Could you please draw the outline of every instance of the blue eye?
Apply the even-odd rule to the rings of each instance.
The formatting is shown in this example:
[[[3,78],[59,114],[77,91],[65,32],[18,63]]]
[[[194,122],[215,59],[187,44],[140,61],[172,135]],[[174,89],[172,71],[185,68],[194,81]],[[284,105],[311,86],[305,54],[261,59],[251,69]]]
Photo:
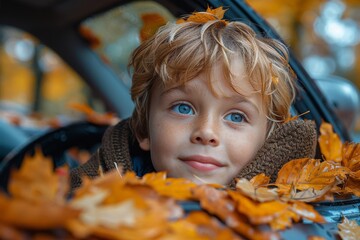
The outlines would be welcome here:
[[[239,113],[231,113],[225,116],[225,118],[226,120],[238,123],[243,122],[245,119],[244,115]]]
[[[177,113],[187,115],[193,115],[194,113],[194,112],[191,106],[187,105],[189,104],[179,103],[181,104],[176,104],[176,105],[172,107],[172,110]]]

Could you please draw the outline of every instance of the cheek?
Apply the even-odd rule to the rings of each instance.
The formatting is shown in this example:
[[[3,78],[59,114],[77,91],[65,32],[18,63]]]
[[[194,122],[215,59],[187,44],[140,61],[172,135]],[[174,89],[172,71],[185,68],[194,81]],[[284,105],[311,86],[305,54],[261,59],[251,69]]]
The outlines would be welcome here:
[[[233,164],[237,170],[241,170],[245,165],[255,158],[255,157],[257,153],[264,143],[265,139],[265,135],[262,134],[257,136],[253,135],[249,135],[248,137],[243,137],[242,140],[237,139],[233,139],[233,140],[228,142],[228,151],[230,154],[230,158]]]
[[[183,136],[180,136],[181,132],[179,130],[179,126],[174,125],[166,121],[162,121],[161,124],[154,125],[150,131],[150,146],[151,156],[155,157],[152,159],[162,159],[168,157],[170,157],[173,152],[179,147],[179,139]]]

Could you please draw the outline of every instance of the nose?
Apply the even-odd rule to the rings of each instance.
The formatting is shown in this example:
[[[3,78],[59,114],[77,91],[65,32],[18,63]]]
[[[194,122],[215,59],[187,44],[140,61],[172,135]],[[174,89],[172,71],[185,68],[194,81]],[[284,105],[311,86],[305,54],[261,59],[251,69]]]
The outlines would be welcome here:
[[[191,142],[197,144],[207,145],[214,146],[218,146],[219,144],[219,137],[218,133],[219,127],[217,122],[216,124],[216,121],[208,119],[204,120],[199,120],[195,125],[195,127],[191,135]]]

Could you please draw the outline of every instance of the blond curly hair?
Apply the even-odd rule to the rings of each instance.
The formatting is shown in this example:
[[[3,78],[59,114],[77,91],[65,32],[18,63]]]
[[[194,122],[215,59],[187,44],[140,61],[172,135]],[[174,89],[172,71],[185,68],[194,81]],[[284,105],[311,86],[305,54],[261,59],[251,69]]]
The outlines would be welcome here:
[[[221,20],[213,20],[204,23],[188,22],[179,24],[169,23],[159,29],[155,35],[143,43],[133,52],[129,65],[133,74],[132,80],[131,95],[136,107],[130,120],[131,127],[136,136],[141,139],[148,137],[148,122],[150,101],[152,90],[155,84],[162,84],[166,87],[180,86],[202,73],[207,73],[211,72],[212,67],[219,63],[223,65],[227,79],[234,90],[242,95],[236,84],[236,79],[231,72],[230,65],[236,59],[240,59],[244,65],[247,79],[256,91],[261,94],[269,121],[268,128],[268,134],[280,123],[287,119],[290,114],[290,107],[295,96],[295,90],[294,75],[288,63],[288,51],[286,46],[278,40],[260,37],[247,25],[241,22],[225,22]],[[212,84],[211,73],[209,83],[212,90],[216,92]]]

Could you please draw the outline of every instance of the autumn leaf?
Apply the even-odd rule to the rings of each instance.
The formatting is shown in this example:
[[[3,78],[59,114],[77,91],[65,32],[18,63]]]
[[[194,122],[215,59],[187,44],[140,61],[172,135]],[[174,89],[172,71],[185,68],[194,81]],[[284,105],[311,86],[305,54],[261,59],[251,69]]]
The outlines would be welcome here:
[[[319,190],[315,190],[314,188],[309,188],[302,190],[297,190],[296,186],[294,185],[288,185],[286,186],[290,187],[290,191],[287,189],[285,194],[283,190],[278,190],[281,194],[280,200],[284,201],[288,201],[295,200],[305,202],[315,202],[324,200],[333,201],[333,196],[332,192],[331,192],[334,187],[333,185],[329,185]],[[282,189],[285,186],[281,186]]]
[[[342,222],[343,223],[338,224],[339,234],[343,240],[356,240],[359,238],[360,234],[360,227],[357,223],[356,221],[349,221],[345,216]]]
[[[138,178],[131,171],[120,177],[114,170],[111,174],[105,174],[104,176],[94,180],[86,179],[85,184],[76,191],[73,198],[70,202],[72,207],[83,210],[79,218],[66,228],[76,236],[85,238],[89,236],[96,236],[105,238],[116,239],[150,239],[156,236],[166,234],[167,230],[167,223],[168,219],[177,219],[183,217],[183,211],[173,198],[164,197],[152,188],[148,182],[163,180],[163,173],[149,175],[144,179]]]
[[[158,29],[162,26],[166,24],[166,21],[164,17],[157,13],[145,13],[141,15],[141,19],[143,23],[142,29],[141,27],[140,32],[140,38],[141,42],[142,42],[148,39],[155,34]]]
[[[95,124],[106,125],[113,125],[119,121],[119,119],[114,115],[116,114],[108,112],[103,114],[99,113],[98,113],[89,106],[86,104],[74,103],[69,104],[70,109],[71,108],[85,114],[87,121],[88,121]]]
[[[159,172],[157,173],[151,173],[144,175],[142,179],[145,184],[149,185],[158,193],[163,196],[171,197],[177,200],[192,200],[192,194],[191,190],[196,186],[196,184],[187,179],[181,178],[166,178],[166,172]]]
[[[92,49],[95,49],[101,46],[102,43],[101,42],[100,38],[89,28],[85,26],[81,25],[79,29],[79,32],[82,37],[87,40],[89,44]]]
[[[280,170],[275,184],[293,186],[298,190],[305,190],[311,188],[315,190],[321,190],[327,187],[343,182],[346,178],[349,171],[347,168],[337,165],[333,164],[328,161],[322,161],[308,158],[304,158],[300,159],[293,160],[285,164]]]
[[[52,160],[43,156],[38,150],[34,156],[26,159],[19,170],[13,170],[9,184],[10,197],[0,193],[0,229],[11,230],[13,235],[22,229],[33,231],[55,229],[65,230],[72,237],[80,239],[120,239],[124,240],[151,239],[173,240],[182,239],[242,239],[279,239],[279,231],[305,219],[317,223],[324,223],[324,218],[310,205],[303,202],[332,199],[334,193],[342,195],[351,194],[360,196],[359,146],[354,143],[341,143],[341,159],[336,161],[332,159],[320,160],[307,158],[291,160],[281,168],[275,183],[270,183],[269,177],[264,174],[259,174],[250,180],[238,179],[235,190],[208,184],[197,185],[189,180],[181,178],[168,178],[165,172],[154,172],[138,178],[134,172],[122,173],[122,167],[117,165],[118,171],[103,172],[95,179],[83,178],[83,184],[73,193],[71,200],[65,197],[68,190],[68,168],[53,168]],[[190,200],[199,202],[202,211],[193,211],[185,216],[184,211],[178,202],[183,200]],[[341,234],[358,234],[358,225],[344,221],[339,227]],[[91,108],[81,106],[83,113],[95,114]],[[331,135],[328,128],[323,134]],[[329,139],[328,146],[333,143]],[[348,238],[353,235],[343,235]]]
[[[259,178],[255,179],[258,175],[249,181],[247,179],[243,178],[238,180],[235,188],[247,196],[253,198],[251,199],[256,200],[262,202],[274,200],[279,199],[277,188],[259,187],[261,186],[264,179],[260,180]],[[265,182],[269,182],[266,179]]]
[[[359,171],[360,169],[360,144],[358,143],[352,143],[346,142],[343,144],[342,153],[342,165],[348,168],[353,172]]]
[[[337,193],[343,195],[352,194],[358,197],[360,197],[360,179],[349,178],[341,189],[338,190]]]
[[[136,208],[133,201],[128,200],[116,204],[108,205],[102,206],[104,205],[97,205],[96,207],[88,208],[80,214],[79,219],[86,224],[91,225],[100,225],[109,228],[115,228],[120,225],[131,226],[135,225],[137,218],[142,217],[144,213],[140,209]]]
[[[210,216],[204,212],[195,211],[190,213],[186,218],[170,223],[169,227],[171,232],[166,239],[199,239],[210,239],[233,240],[242,239],[228,228],[221,223],[214,217]]]
[[[17,198],[12,198],[4,199],[4,195],[0,195],[0,209],[2,209],[0,216],[0,223],[3,223],[12,226],[37,230],[60,228],[67,224],[65,223],[70,220],[78,217],[79,211],[73,209],[65,205],[50,201],[46,199],[42,201],[32,202],[27,199]]]
[[[269,184],[270,180],[270,177],[266,176],[264,173],[260,173],[262,174],[259,174],[253,177],[250,181],[250,182],[254,187],[258,187]]]
[[[332,125],[328,123],[324,122],[323,122],[320,127],[320,132],[321,134],[318,140],[321,151],[321,152],[324,156],[326,160],[329,160],[337,162],[341,162],[342,158],[342,143],[338,135],[335,133],[333,131]]]
[[[225,8],[224,10],[222,6],[214,9],[211,9],[209,6],[206,11],[207,12],[212,14],[218,19],[223,19],[224,15],[226,11]]]
[[[236,203],[231,199],[226,191],[219,190],[206,185],[201,185],[193,189],[194,197],[200,201],[200,204],[203,209],[216,216],[224,222],[228,226],[236,232],[249,239],[279,239],[279,234],[272,232],[263,232],[259,230],[254,226],[249,223],[246,218],[236,211]]]
[[[186,18],[184,19],[182,18],[178,19],[176,23],[178,24],[186,22],[205,23],[209,21],[215,20],[219,20],[223,19],[224,15],[226,11],[223,7],[219,7],[215,9],[211,9],[209,6],[206,11],[207,12],[195,12]],[[228,23],[224,20],[221,21],[225,24]]]
[[[269,201],[261,203],[259,202],[253,201],[245,196],[229,190],[229,196],[237,202],[237,208],[239,212],[247,216],[252,224],[256,224],[256,225],[268,223],[270,222],[280,214],[288,209],[288,204],[278,201]]]
[[[290,209],[299,216],[306,219],[310,220],[317,223],[325,223],[325,219],[315,210],[313,206],[299,201],[294,201],[288,204],[290,204]]]
[[[324,221],[323,217],[310,205],[297,201],[287,202],[275,201],[275,200],[264,202],[260,202],[254,201],[241,194],[237,192],[232,191],[228,191],[230,197],[236,201],[237,205],[237,210],[241,213],[247,216],[251,223],[256,225],[263,224],[270,224],[273,230],[279,230],[283,229],[292,225],[292,221],[297,222],[302,219],[307,219],[316,222],[323,223]]]
[[[52,160],[44,156],[39,148],[36,148],[34,156],[26,155],[21,166],[18,170],[13,169],[10,175],[10,179],[8,188],[12,197],[24,199],[29,201],[42,202],[45,200],[49,200],[61,202],[65,202],[65,195],[67,194],[69,187],[67,176],[62,175],[59,170],[58,174],[54,172]],[[61,171],[67,171],[65,168]]]

